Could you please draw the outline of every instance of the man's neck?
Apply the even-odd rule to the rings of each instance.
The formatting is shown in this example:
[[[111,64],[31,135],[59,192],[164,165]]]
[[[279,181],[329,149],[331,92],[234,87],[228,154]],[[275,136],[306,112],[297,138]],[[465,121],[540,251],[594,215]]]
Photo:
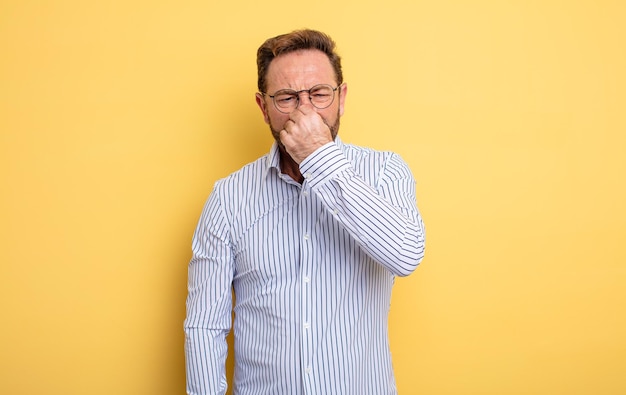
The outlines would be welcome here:
[[[280,164],[281,172],[289,176],[298,183],[302,184],[304,178],[300,171],[299,164],[294,161],[291,156],[287,153],[283,147],[280,147]]]

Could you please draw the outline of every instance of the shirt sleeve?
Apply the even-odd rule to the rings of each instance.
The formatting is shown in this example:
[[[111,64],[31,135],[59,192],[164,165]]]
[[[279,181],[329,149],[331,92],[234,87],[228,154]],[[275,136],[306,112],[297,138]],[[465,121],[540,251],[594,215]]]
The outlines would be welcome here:
[[[425,246],[425,235],[423,222],[416,203],[414,177],[406,164],[397,154],[389,153],[372,159],[371,163],[359,171],[378,172],[375,185],[368,184],[336,144],[332,142],[321,147],[303,161],[300,165],[300,169],[305,178],[303,188],[308,188],[320,198],[324,206],[358,243],[367,254],[396,276],[406,276],[413,272],[423,258]]]
[[[225,367],[227,352],[226,336],[230,330],[232,317],[232,297],[231,288],[233,273],[233,256],[229,241],[228,225],[222,210],[218,195],[214,189],[205,206],[193,237],[192,248],[192,258],[189,264],[188,277],[187,315],[184,324],[187,390],[188,394],[225,394],[227,386]]]

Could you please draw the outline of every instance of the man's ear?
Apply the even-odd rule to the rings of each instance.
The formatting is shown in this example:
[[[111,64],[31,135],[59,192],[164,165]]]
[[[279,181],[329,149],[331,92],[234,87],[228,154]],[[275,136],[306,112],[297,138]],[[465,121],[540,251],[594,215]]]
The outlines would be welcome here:
[[[263,94],[259,93],[256,93],[256,102],[263,114],[264,119],[267,124],[270,124],[270,121],[266,104]]]
[[[345,99],[348,91],[348,88],[346,83],[344,83],[340,86],[339,111],[340,116],[343,116],[344,112]]]

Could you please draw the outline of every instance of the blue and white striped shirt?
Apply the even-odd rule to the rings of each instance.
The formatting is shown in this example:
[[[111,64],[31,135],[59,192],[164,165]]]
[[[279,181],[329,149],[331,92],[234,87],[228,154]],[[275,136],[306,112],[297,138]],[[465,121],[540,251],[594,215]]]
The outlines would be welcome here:
[[[345,144],[338,138],[314,152],[299,165],[305,180],[301,185],[279,171],[279,149],[275,143],[270,153],[216,183],[202,213],[192,243],[193,256],[189,265],[185,350],[187,366],[187,391],[191,394],[223,394],[226,390],[225,362],[227,351],[226,336],[231,327],[231,315],[234,301],[235,374],[233,388],[237,395],[260,394],[395,394],[396,390],[388,341],[388,314],[394,276],[406,276],[416,268],[424,254],[424,226],[416,205],[415,181],[407,165],[394,153],[377,151]]]

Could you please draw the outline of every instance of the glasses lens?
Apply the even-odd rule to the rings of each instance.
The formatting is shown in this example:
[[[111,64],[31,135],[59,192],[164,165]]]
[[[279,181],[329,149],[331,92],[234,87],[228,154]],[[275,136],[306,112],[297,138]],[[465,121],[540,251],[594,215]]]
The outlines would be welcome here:
[[[277,92],[274,96],[274,101],[277,107],[281,109],[281,110],[285,110],[289,111],[295,109],[297,105],[298,99],[297,93],[294,91],[284,90],[286,91],[281,91]]]
[[[310,99],[312,104],[319,109],[325,108],[331,105],[333,101],[334,97],[334,89],[329,85],[319,85],[314,87],[310,91]]]

